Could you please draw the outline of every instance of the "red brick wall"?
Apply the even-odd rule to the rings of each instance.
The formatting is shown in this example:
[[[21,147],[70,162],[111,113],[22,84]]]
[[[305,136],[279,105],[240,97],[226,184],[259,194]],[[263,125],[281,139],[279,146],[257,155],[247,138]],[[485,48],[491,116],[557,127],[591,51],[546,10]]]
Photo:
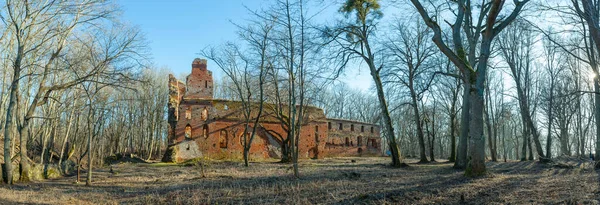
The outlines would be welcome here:
[[[243,144],[242,146],[245,123],[239,120],[231,120],[236,118],[231,116],[240,116],[241,109],[218,109],[217,106],[226,101],[206,100],[193,101],[184,99],[179,106],[179,120],[176,125],[174,138],[170,141],[177,143],[185,141],[185,127],[189,124],[192,128],[190,140],[196,141],[204,156],[217,159],[242,159]],[[265,120],[261,120],[261,125],[257,130],[250,149],[250,154],[251,158],[280,158],[280,138],[275,135],[268,134],[265,130],[269,130],[280,134],[285,137],[286,133],[278,122]],[[301,128],[299,145],[299,158],[321,158],[325,155],[324,151],[327,134],[327,123],[324,121],[319,121],[313,120]],[[220,138],[224,130],[227,135],[227,148],[220,148]],[[208,117],[206,121],[201,119],[202,111],[206,108],[208,112]],[[191,119],[186,118],[186,110],[191,110]],[[204,125],[208,128],[208,136],[204,136]],[[264,111],[265,118],[269,118],[270,114],[266,111]],[[251,132],[253,124],[250,123],[248,132]]]
[[[381,150],[379,130],[379,126],[372,124],[362,122],[338,119],[328,119],[328,134],[325,149],[326,153],[326,157],[347,156],[372,156],[381,155]],[[340,129],[340,124],[342,125],[342,129]],[[374,132],[370,132],[372,128]]]

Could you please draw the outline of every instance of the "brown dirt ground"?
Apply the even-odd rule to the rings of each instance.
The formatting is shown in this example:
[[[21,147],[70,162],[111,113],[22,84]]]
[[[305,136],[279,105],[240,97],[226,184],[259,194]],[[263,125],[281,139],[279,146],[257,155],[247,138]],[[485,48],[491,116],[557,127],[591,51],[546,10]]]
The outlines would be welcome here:
[[[535,162],[488,162],[489,175],[478,178],[465,178],[462,171],[454,170],[451,163],[414,164],[415,160],[407,160],[411,167],[398,169],[387,167],[388,158],[336,158],[321,160],[307,160],[300,163],[301,179],[294,179],[290,170],[291,165],[272,162],[256,162],[245,168],[240,162],[210,162],[206,169],[207,178],[202,178],[198,166],[176,166],[157,163],[153,164],[133,164],[129,163],[114,165],[115,174],[111,174],[108,167],[95,170],[93,187],[86,187],[84,183],[74,184],[75,176],[58,179],[11,186],[0,185],[0,203],[5,204],[25,203],[30,204],[597,204],[600,199],[600,171],[581,166],[572,169],[558,168]]]

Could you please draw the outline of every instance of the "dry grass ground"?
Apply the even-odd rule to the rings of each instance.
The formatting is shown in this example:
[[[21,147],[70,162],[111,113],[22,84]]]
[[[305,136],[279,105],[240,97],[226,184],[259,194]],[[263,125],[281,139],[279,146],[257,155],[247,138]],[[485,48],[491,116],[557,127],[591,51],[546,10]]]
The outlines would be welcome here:
[[[246,168],[239,162],[212,162],[206,169],[206,178],[201,177],[200,166],[176,166],[161,164],[121,164],[113,166],[114,174],[110,173],[109,168],[102,168],[95,171],[94,186],[88,188],[82,184],[74,184],[75,177],[70,177],[26,184],[18,184],[10,188],[5,185],[0,185],[0,203],[13,204],[17,203],[36,204],[469,204],[597,204],[600,199],[600,171],[580,168],[567,169],[557,168],[535,162],[488,163],[490,175],[474,179],[463,177],[462,172],[452,169],[452,163],[413,164],[408,168],[395,169],[387,167],[388,158],[337,158],[333,159],[303,161],[300,166],[302,179],[295,179],[291,177],[290,165],[271,162],[257,162]]]

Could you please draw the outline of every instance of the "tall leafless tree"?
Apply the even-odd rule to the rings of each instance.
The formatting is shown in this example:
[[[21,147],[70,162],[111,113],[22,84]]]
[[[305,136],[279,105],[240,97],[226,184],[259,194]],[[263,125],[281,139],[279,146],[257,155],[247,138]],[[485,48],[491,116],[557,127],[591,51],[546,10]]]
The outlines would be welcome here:
[[[359,59],[367,64],[375,86],[378,98],[384,126],[384,131],[391,154],[392,166],[397,167],[402,166],[401,153],[395,137],[393,123],[390,114],[386,97],[384,91],[381,75],[382,70],[386,66],[383,59],[384,55],[382,50],[378,50],[374,39],[376,35],[377,25],[377,20],[381,18],[382,14],[378,0],[348,0],[342,6],[340,11],[350,18],[346,21],[340,23],[334,27],[328,27],[324,29],[323,33],[329,44],[334,48],[336,57],[342,62],[340,67],[344,68],[351,59]]]
[[[408,89],[410,96],[410,104],[413,110],[420,150],[419,154],[421,163],[428,162],[425,152],[425,138],[424,134],[421,114],[419,102],[421,101],[425,92],[428,91],[435,76],[432,70],[433,67],[431,62],[435,47],[430,40],[432,33],[430,29],[418,21],[409,20],[405,23],[399,22],[394,28],[396,36],[391,38],[389,42],[391,55],[394,63],[391,69],[385,71],[384,78],[386,83],[394,83],[399,84]]]
[[[514,9],[506,14],[504,18],[498,18],[505,7],[506,1],[499,0],[486,2],[480,5],[476,4],[472,4],[470,0],[466,0],[450,1],[448,5],[455,5],[450,8],[455,12],[456,16],[454,23],[451,25],[452,31],[451,37],[454,49],[451,48],[444,38],[444,35],[437,19],[432,19],[431,15],[419,0],[410,0],[425,22],[434,32],[433,40],[440,50],[443,53],[450,59],[460,72],[466,87],[469,92],[470,103],[463,104],[463,112],[470,112],[470,118],[467,123],[466,117],[461,123],[462,127],[469,123],[469,147],[470,159],[465,173],[470,176],[474,176],[481,175],[486,173],[485,162],[485,139],[483,135],[483,109],[485,84],[489,58],[491,54],[491,47],[493,39],[513,21],[515,20],[525,5],[529,0],[518,1],[514,0]],[[479,8],[478,17],[473,16],[473,9]],[[462,38],[463,32],[467,38]],[[467,47],[462,46],[467,41]],[[462,158],[459,150],[459,158]],[[475,56],[478,55],[477,61]]]

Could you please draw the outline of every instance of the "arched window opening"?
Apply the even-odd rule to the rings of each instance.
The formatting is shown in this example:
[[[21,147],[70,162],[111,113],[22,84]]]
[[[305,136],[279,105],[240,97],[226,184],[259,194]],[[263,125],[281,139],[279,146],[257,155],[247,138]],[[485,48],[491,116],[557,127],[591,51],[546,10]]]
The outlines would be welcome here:
[[[374,127],[371,127],[371,133],[374,133]]]
[[[185,118],[189,120],[190,118],[191,120],[191,108],[190,110],[189,106],[185,112]]]
[[[354,126],[355,125],[351,124],[351,131],[354,131]]]
[[[205,88],[208,88],[208,81],[205,81]]]
[[[205,121],[208,119],[208,111],[206,107],[204,107],[201,114],[201,118],[204,122]]]
[[[350,146],[350,142],[348,137],[346,137],[345,140],[345,144],[346,146]]]
[[[343,126],[342,123],[339,123],[339,130],[343,130]]]
[[[203,136],[206,138],[208,138],[209,131],[208,126],[209,125],[205,124],[203,126]]]
[[[331,122],[328,122],[328,130],[331,130],[332,128]]]
[[[228,139],[227,132],[226,130],[222,130],[220,131],[219,142],[220,148],[227,148],[228,143]]]
[[[245,146],[245,140],[249,140],[249,138],[251,134],[252,133],[248,132],[246,133],[242,133],[242,135],[240,135],[240,144],[243,146]]]
[[[187,139],[191,139],[192,137],[192,129],[190,125],[191,124],[187,124],[185,128],[185,138]]]
[[[315,132],[318,132],[319,130],[318,124],[316,127],[315,125]]]
[[[362,146],[362,138],[363,137],[359,136],[357,138],[357,146]]]
[[[364,126],[361,126],[361,132],[364,132]]]

